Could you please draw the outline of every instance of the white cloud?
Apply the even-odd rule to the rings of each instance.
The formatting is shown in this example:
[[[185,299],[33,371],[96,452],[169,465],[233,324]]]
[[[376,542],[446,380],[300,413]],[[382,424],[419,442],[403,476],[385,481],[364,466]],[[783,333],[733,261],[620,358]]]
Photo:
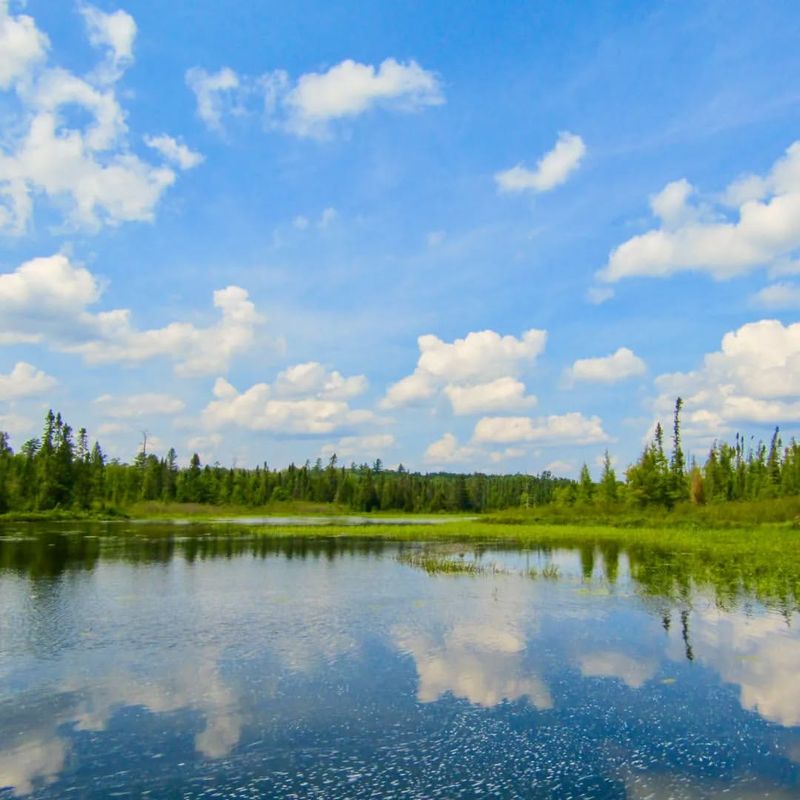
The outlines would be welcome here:
[[[535,404],[535,397],[524,397],[524,385],[515,379],[524,365],[532,362],[543,352],[548,334],[543,330],[530,329],[519,338],[508,335],[504,336],[490,330],[469,333],[465,338],[448,343],[433,335],[423,335],[418,338],[420,354],[415,371],[391,386],[381,402],[382,408],[394,408],[414,404],[434,397],[441,391],[450,401],[456,413],[474,413],[484,410],[500,410]]]
[[[284,434],[326,434],[374,420],[373,412],[351,409],[348,400],[366,389],[365,376],[342,377],[338,372],[328,372],[315,362],[295,366],[281,372],[273,384],[257,383],[242,393],[223,378],[218,378],[214,387],[214,398],[203,411],[203,421],[209,429],[216,429],[229,424],[247,429],[267,431]]]
[[[688,204],[689,199],[695,190],[685,178],[668,183],[661,191],[650,198],[650,204],[653,214],[660,219],[664,227],[673,228],[695,219],[697,215],[697,210]]]
[[[121,69],[131,63],[133,59],[133,46],[138,28],[133,18],[123,10],[118,10],[111,13],[106,13],[90,5],[84,5],[81,9],[87,28],[90,43],[96,47],[108,49],[109,64],[107,74],[103,77],[107,80],[116,80]]]
[[[132,57],[135,22],[123,11],[106,14],[88,5],[83,9],[92,42],[109,48],[110,61],[84,78],[45,63],[47,40],[30,17],[0,14],[0,89],[16,86],[4,118],[6,135],[0,149],[0,232],[19,234],[27,230],[34,212],[34,201],[42,197],[63,209],[70,224],[92,228],[132,221],[150,221],[163,192],[175,182],[177,176],[168,166],[146,162],[129,149],[126,115],[116,95],[115,84]],[[77,106],[85,113],[77,116],[66,113]]]
[[[197,453],[203,463],[210,463],[214,461],[219,447],[224,442],[224,438],[221,434],[215,433],[204,435],[190,437],[186,442],[186,451],[189,453]]]
[[[561,132],[554,147],[539,160],[535,170],[531,170],[519,164],[507,170],[496,173],[495,180],[501,191],[512,192],[531,190],[535,192],[546,192],[565,182],[573,171],[577,169],[586,152],[586,146],[580,136],[567,132]]]
[[[663,374],[656,379],[656,387],[659,393],[654,407],[661,416],[669,416],[676,397],[682,397],[685,405],[683,418],[685,435],[713,436],[726,431],[735,423],[783,424],[800,421],[800,323],[785,325],[776,320],[762,320],[744,325],[723,337],[720,350],[706,355],[699,369],[683,373]]]
[[[308,228],[310,223],[308,218],[303,215],[298,215],[294,217],[292,223],[293,227],[299,230],[304,230]]]
[[[221,313],[221,320],[205,329],[187,323],[173,322],[162,328],[139,330],[132,325],[130,309],[117,309],[92,313],[86,308],[98,301],[102,292],[99,282],[87,269],[72,264],[64,254],[54,256],[37,258],[24,263],[12,273],[0,274],[0,344],[19,342],[42,342],[56,350],[78,354],[89,364],[113,363],[136,364],[155,357],[166,357],[176,362],[175,372],[183,376],[208,374],[225,370],[230,360],[253,344],[256,330],[263,321],[243,288],[231,286],[213,292],[214,305]]]
[[[144,140],[148,147],[151,147],[161,154],[164,158],[173,163],[181,169],[186,170],[193,168],[203,162],[204,158],[201,154],[193,151],[184,144],[165,134],[158,136],[145,136]]]
[[[570,368],[566,370],[565,377],[568,383],[579,381],[607,383],[612,383],[644,374],[646,370],[645,362],[628,348],[620,347],[611,355],[604,357],[589,358],[576,360]]]
[[[587,418],[577,411],[561,415],[556,415],[535,419],[528,417],[484,417],[475,425],[474,438],[475,442],[502,444],[506,443],[535,442],[543,444],[590,444],[610,441],[609,436],[603,431],[601,419],[596,416]]]
[[[479,449],[469,445],[460,446],[457,439],[452,433],[445,433],[442,437],[429,445],[426,450],[424,456],[425,463],[441,465],[469,462],[483,454]]]
[[[338,214],[335,208],[330,207],[323,209],[318,225],[320,228],[324,229],[330,226],[337,218]]]
[[[200,118],[211,130],[222,131],[222,115],[236,108],[240,105],[235,93],[240,87],[240,77],[230,68],[224,67],[215,73],[209,73],[198,66],[188,70],[186,74],[186,82],[195,95],[197,107],[197,114]]]
[[[27,397],[44,394],[52,389],[57,385],[58,381],[44,372],[25,362],[18,362],[8,374],[0,374],[0,401],[12,401]]]
[[[166,356],[176,361],[175,373],[182,376],[207,375],[226,370],[231,358],[250,348],[255,339],[255,330],[263,321],[263,317],[257,313],[245,290],[236,286],[230,286],[213,292],[213,305],[221,311],[221,320],[216,324],[202,329],[188,323],[173,322],[162,328],[140,331],[130,325],[130,312],[126,309],[100,313],[96,315],[100,337],[90,341],[61,349],[81,354],[89,364],[114,363],[136,364],[155,357]]]
[[[321,454],[327,458],[335,454],[339,460],[385,458],[386,452],[395,446],[395,436],[385,433],[360,436],[347,436],[340,438],[338,442],[324,445],[321,450]]]
[[[337,371],[328,371],[320,362],[307,362],[292,366],[279,373],[274,384],[275,394],[280,397],[313,396],[319,399],[344,400],[363,394],[369,385],[365,375],[358,375],[345,378]]]
[[[463,339],[457,339],[450,344],[433,335],[420,336],[418,340],[420,351],[418,367],[433,377],[451,382],[475,380],[481,382],[503,377],[517,369],[520,362],[533,360],[544,351],[547,335],[545,331],[532,329],[527,331],[518,339],[509,335],[503,336],[491,330],[470,333]]]
[[[16,81],[27,77],[32,67],[45,58],[49,43],[48,38],[37,28],[34,20],[28,15],[10,16],[4,1],[0,3],[0,90],[10,88]]]
[[[609,287],[590,287],[586,292],[586,301],[594,305],[600,305],[612,298],[614,295],[614,290]]]
[[[526,451],[522,448],[516,447],[508,447],[501,451],[493,451],[489,453],[489,457],[492,463],[500,463],[509,459],[517,459],[526,455]]]
[[[660,221],[660,226],[630,239],[611,251],[607,265],[597,274],[603,281],[614,282],[626,277],[639,276],[665,277],[681,271],[704,271],[718,279],[727,279],[785,259],[800,247],[800,141],[792,144],[765,177],[751,176],[736,181],[727,188],[721,207],[709,209],[689,202],[694,189],[684,180],[673,182],[651,200],[651,208]],[[735,205],[739,218],[731,218],[724,203]]]
[[[559,476],[573,473],[575,468],[574,464],[564,460],[558,459],[553,461],[552,461],[545,465],[544,470],[551,472],[554,476]]]
[[[323,72],[309,72],[292,81],[285,71],[279,70],[257,76],[241,76],[226,67],[213,74],[198,67],[190,69],[186,74],[187,83],[196,96],[198,115],[210,129],[222,130],[222,117],[226,114],[245,115],[253,99],[259,98],[268,124],[302,137],[325,137],[332,121],[358,116],[377,106],[408,112],[443,103],[444,99],[439,81],[435,74],[422,68],[414,60],[404,63],[389,57],[377,67],[347,59]]]
[[[285,98],[285,105],[289,111],[288,128],[301,136],[324,134],[328,121],[358,115],[379,104],[407,111],[411,111],[444,102],[439,82],[434,74],[423,69],[413,60],[405,64],[388,57],[376,68],[372,65],[359,63],[348,59],[321,73],[308,73],[301,76]]]
[[[185,409],[185,403],[180,399],[170,395],[157,393],[144,393],[126,396],[114,396],[106,393],[93,401],[95,405],[105,416],[113,418],[136,418],[145,416],[164,415],[173,415]]]
[[[778,310],[781,309],[795,309],[800,308],[800,286],[785,282],[780,282],[763,288],[753,296],[753,300],[756,304],[765,308]]]
[[[464,415],[500,411],[533,406],[537,401],[535,396],[525,396],[525,384],[511,377],[502,377],[490,382],[468,386],[463,386],[448,384],[443,391],[451,402],[454,413],[458,415]]]
[[[417,371],[403,378],[390,387],[386,395],[381,401],[380,406],[385,409],[391,409],[415,404],[433,397],[437,392],[430,375]]]

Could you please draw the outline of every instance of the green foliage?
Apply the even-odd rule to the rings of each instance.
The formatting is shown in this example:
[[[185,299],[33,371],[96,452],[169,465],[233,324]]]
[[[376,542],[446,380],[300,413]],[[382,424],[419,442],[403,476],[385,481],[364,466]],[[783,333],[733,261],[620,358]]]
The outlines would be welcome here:
[[[72,428],[52,409],[45,417],[41,438],[28,440],[14,454],[8,435],[0,431],[0,514],[81,512],[90,515],[114,509],[177,503],[199,508],[237,507],[243,511],[272,505],[313,504],[317,510],[332,506],[355,512],[457,512],[480,513],[517,509],[528,519],[566,521],[607,519],[617,524],[634,524],[664,511],[674,521],[689,517],[714,526],[721,519],[743,514],[748,525],[756,508],[762,519],[792,519],[792,498],[800,498],[800,445],[793,440],[785,447],[776,428],[768,445],[736,435],[734,443],[715,442],[704,464],[687,464],[681,442],[680,414],[684,403],[678,397],[675,406],[671,455],[664,452],[664,431],[659,423],[639,459],[625,471],[625,482],[619,481],[606,451],[598,484],[584,463],[578,481],[558,478],[546,471],[538,475],[497,475],[410,472],[401,466],[391,471],[378,459],[372,464],[342,466],[334,454],[329,461],[271,470],[266,463],[251,469],[203,464],[195,453],[185,468],[178,465],[178,454],[171,448],[162,459],[143,448],[129,464],[107,459],[97,441],[91,447],[83,427],[74,437]]]
[[[70,426],[51,410],[46,416],[41,440],[30,440],[14,455],[7,435],[0,431],[0,513],[22,513],[73,510],[91,513],[110,508],[131,508],[138,504],[179,503],[201,507],[236,506],[244,509],[289,503],[336,504],[348,510],[362,512],[479,512],[522,506],[535,508],[550,503],[557,488],[573,484],[544,471],[541,475],[428,474],[412,473],[401,466],[394,470],[387,470],[379,458],[372,464],[342,466],[333,455],[325,466],[321,461],[274,471],[265,464],[252,469],[224,468],[218,464],[202,465],[198,454],[193,454],[187,467],[179,468],[177,452],[171,448],[163,459],[145,451],[144,445],[131,464],[106,459],[98,442],[90,447],[85,429],[81,429],[75,442]]]

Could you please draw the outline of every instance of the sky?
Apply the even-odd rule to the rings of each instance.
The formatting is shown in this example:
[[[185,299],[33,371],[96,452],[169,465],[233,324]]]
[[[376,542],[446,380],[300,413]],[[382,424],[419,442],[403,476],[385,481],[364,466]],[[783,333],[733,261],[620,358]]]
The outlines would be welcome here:
[[[109,457],[131,460],[147,435],[148,451],[162,455],[172,445],[184,464],[195,451],[204,463],[283,466],[323,458],[434,470],[576,474],[585,462],[596,475],[606,449],[620,471],[636,459],[659,418],[669,431],[676,397],[684,398],[683,443],[701,459],[714,440],[800,434],[800,10],[796,2],[468,2],[275,2],[186,0],[77,3],[59,0],[0,1],[0,421],[16,448],[39,432],[48,407],[99,440]]]

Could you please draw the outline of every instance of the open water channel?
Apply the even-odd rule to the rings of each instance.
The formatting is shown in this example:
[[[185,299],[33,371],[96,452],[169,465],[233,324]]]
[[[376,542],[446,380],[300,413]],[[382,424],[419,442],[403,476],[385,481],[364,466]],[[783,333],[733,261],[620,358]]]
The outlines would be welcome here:
[[[647,555],[615,548],[513,550],[497,545],[385,543],[354,538],[277,539],[234,528],[25,524],[0,527],[0,798],[63,798],[654,798],[800,798],[800,619],[795,602],[741,594],[721,600],[718,588],[691,579],[675,586],[647,564]],[[422,569],[419,555],[434,552],[436,556],[480,564],[479,574],[439,574]]]

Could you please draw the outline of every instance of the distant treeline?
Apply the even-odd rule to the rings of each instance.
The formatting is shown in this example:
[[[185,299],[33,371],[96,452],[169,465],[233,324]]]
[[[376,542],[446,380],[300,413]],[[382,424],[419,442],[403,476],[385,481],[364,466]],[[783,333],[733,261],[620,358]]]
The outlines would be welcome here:
[[[6,433],[0,431],[0,513],[75,509],[88,511],[126,508],[138,502],[156,501],[260,508],[274,502],[296,501],[337,505],[355,511],[485,511],[549,505],[613,508],[655,506],[669,508],[686,500],[695,504],[800,495],[800,445],[793,440],[785,448],[777,428],[769,444],[746,445],[744,438],[737,434],[733,444],[715,442],[703,465],[686,460],[681,444],[680,418],[682,400],[676,402],[671,453],[667,455],[661,424],[638,460],[626,470],[624,482],[618,479],[607,452],[598,482],[594,482],[585,464],[577,481],[555,477],[551,473],[502,475],[409,472],[405,468],[385,469],[381,463],[342,466],[334,455],[329,461],[271,470],[266,464],[250,469],[202,464],[195,453],[186,467],[180,467],[174,448],[162,458],[142,450],[130,464],[107,459],[97,441],[90,447],[85,428],[75,433],[59,414],[47,413],[41,438],[27,440],[15,454]]]
[[[25,442],[16,454],[10,447],[8,435],[0,431],[0,513],[73,509],[88,510],[123,509],[139,502],[155,501],[247,507],[259,507],[282,501],[333,503],[356,512],[386,510],[410,512],[473,511],[498,510],[528,504],[542,505],[552,501],[555,490],[571,482],[544,472],[538,476],[434,473],[424,474],[411,472],[400,466],[394,470],[385,469],[381,463],[342,466],[334,455],[325,465],[320,461],[271,470],[266,464],[250,469],[201,464],[198,454],[193,454],[187,467],[179,467],[176,451],[171,448],[163,458],[141,451],[130,464],[107,459],[98,442],[90,446],[85,428],[76,433],[59,415],[51,411],[46,415],[42,437]]]
[[[681,413],[683,402],[679,397],[675,404],[671,454],[667,455],[664,443],[664,432],[660,421],[656,426],[653,439],[645,448],[639,459],[625,471],[625,484],[619,484],[607,453],[598,485],[594,484],[586,466],[582,469],[579,481],[556,491],[556,502],[616,505],[622,503],[636,507],[657,506],[671,508],[684,500],[699,505],[709,502],[751,500],[759,500],[800,495],[800,445],[793,439],[785,448],[777,427],[768,445],[763,442],[748,445],[744,437],[737,433],[733,443],[714,442],[703,465],[692,460],[688,465],[681,443]]]

